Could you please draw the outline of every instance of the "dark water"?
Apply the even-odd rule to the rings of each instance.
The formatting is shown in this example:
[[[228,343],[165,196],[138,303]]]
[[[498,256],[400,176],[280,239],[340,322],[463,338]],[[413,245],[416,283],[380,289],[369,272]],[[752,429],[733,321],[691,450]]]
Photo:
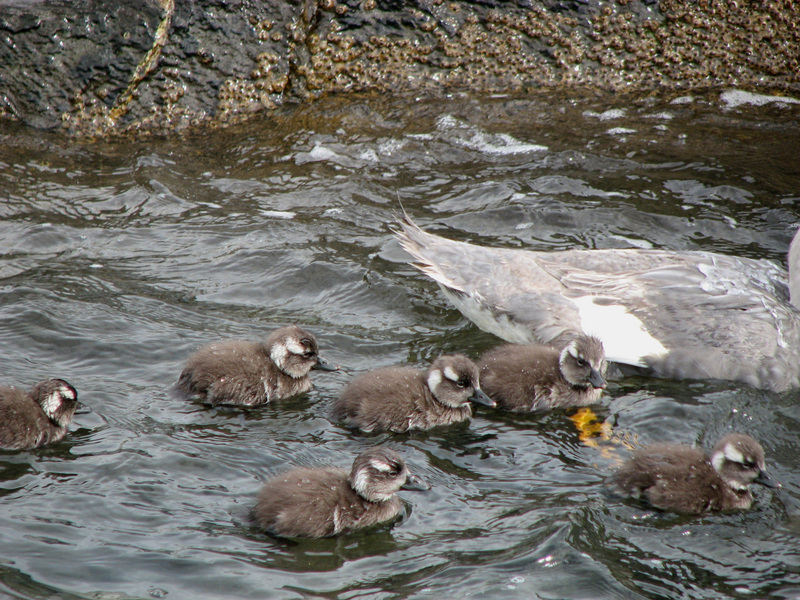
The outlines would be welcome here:
[[[79,142],[7,127],[0,134],[0,361],[3,383],[26,386],[53,375],[70,380],[94,412],[77,416],[65,441],[33,452],[0,452],[0,596],[19,598],[556,598],[800,598],[800,391],[776,395],[725,382],[614,381],[596,412],[615,431],[615,442],[583,443],[567,412],[525,418],[481,409],[471,424],[405,436],[355,436],[325,419],[328,405],[353,373],[398,362],[424,365],[441,352],[460,351],[475,356],[498,342],[463,319],[405,259],[389,230],[400,203],[420,225],[452,237],[501,246],[546,249],[609,247],[699,248],[782,261],[800,214],[800,105],[715,94],[708,97],[534,96],[523,98],[331,98],[238,128],[135,142]],[[250,527],[246,518],[262,480],[292,464],[348,466],[361,448],[384,441],[398,448],[434,488],[427,494],[404,494],[412,509],[406,521],[365,534],[296,543],[275,540]],[[785,486],[780,493],[758,488],[755,508],[745,513],[692,518],[656,513],[606,496],[601,482],[634,444],[662,440],[710,445],[729,429],[750,433],[765,445],[769,472]],[[325,357],[347,368],[338,374],[312,373],[316,388],[308,395],[255,411],[213,410],[174,399],[169,392],[187,356],[203,343],[232,337],[255,338],[295,320],[318,334]]]

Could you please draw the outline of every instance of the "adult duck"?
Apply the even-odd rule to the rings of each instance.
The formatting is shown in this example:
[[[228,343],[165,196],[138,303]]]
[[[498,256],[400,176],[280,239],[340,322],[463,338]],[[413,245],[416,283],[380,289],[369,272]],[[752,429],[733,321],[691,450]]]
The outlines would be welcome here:
[[[581,333],[600,338],[609,361],[640,368],[657,377],[680,379],[717,379],[743,382],[758,388],[780,391],[800,387],[800,230],[790,245],[787,270],[772,261],[735,257],[710,252],[628,249],[573,250],[552,252],[491,248],[451,240],[423,231],[407,216],[396,235],[403,248],[415,259],[415,266],[438,283],[449,300],[479,327],[512,343],[547,343],[560,346]]]

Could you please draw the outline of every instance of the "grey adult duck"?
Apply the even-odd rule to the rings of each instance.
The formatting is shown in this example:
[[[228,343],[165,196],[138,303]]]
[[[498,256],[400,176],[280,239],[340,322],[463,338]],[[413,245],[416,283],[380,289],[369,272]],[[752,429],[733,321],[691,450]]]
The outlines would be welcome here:
[[[223,404],[245,406],[255,406],[307,392],[313,387],[308,373],[314,369],[330,371],[337,368],[320,357],[316,338],[313,334],[295,325],[280,328],[271,333],[264,342],[241,340],[230,340],[213,343],[203,347],[190,357],[175,387],[188,397],[213,405]]]
[[[570,338],[585,333],[600,338],[609,361],[641,368],[653,376],[678,379],[716,379],[738,381],[763,389],[782,391],[800,386],[800,234],[795,235],[788,254],[789,272],[771,260],[757,260],[701,251],[679,251],[635,249],[574,250],[551,252],[490,248],[451,240],[425,232],[407,217],[396,234],[401,246],[414,258],[416,267],[437,282],[449,300],[479,327],[515,344],[535,342],[562,345]]]
[[[63,439],[67,432],[67,427],[79,406],[77,390],[63,379],[51,379],[35,384],[29,392],[13,387],[0,387],[0,449],[31,449]]]
[[[253,515],[256,524],[271,533],[285,537],[301,537],[318,538],[335,536],[393,520],[402,512],[403,504],[395,494],[400,490],[423,491],[431,488],[420,478],[410,473],[405,461],[396,451],[376,446],[357,455],[349,472],[334,468],[313,468],[297,467],[268,481],[261,490]]]
[[[474,362],[462,354],[439,356],[426,371],[404,366],[389,366],[357,375],[344,389],[332,407],[332,418],[354,428],[367,432],[390,431],[400,433],[412,430],[422,430],[469,420],[472,415],[470,401],[489,406],[496,405],[480,388],[479,371]]]
[[[654,444],[639,450],[610,478],[609,487],[612,492],[632,498],[640,499],[659,509],[688,514],[699,514],[711,511],[749,510],[754,500],[749,487],[752,482],[773,488],[780,487],[766,474],[763,448],[756,440],[746,434],[730,433],[718,441],[709,457],[701,450],[690,446],[673,444]]]
[[[540,344],[505,344],[489,350],[478,361],[482,390],[497,403],[498,408],[521,413],[542,411],[554,408],[583,407],[598,401],[606,384],[606,361],[602,343],[596,337],[583,335],[571,341],[562,349]]]

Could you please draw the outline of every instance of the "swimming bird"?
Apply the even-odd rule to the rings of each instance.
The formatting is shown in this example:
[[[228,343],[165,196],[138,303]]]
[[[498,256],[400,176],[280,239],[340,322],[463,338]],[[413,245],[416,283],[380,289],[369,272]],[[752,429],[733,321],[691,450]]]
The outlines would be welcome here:
[[[246,406],[262,405],[273,400],[280,400],[309,391],[313,387],[308,373],[313,369],[330,371],[338,369],[319,357],[317,341],[314,335],[296,325],[278,328],[263,342],[231,340],[214,343],[203,347],[190,357],[176,385],[177,389],[191,398],[213,405],[224,404]]]
[[[478,361],[482,390],[497,403],[498,408],[518,412],[533,412],[556,408],[579,407],[586,406],[598,401],[607,383],[605,379],[606,363],[602,342],[595,337],[582,335],[571,341],[560,351],[552,346],[533,344],[507,344],[489,350]]]
[[[748,485],[755,483],[774,488],[779,487],[765,472],[764,451],[760,444],[750,436],[738,433],[731,433],[722,438],[716,445],[709,458],[703,451],[690,446],[671,444],[655,444],[641,449],[610,478],[609,487],[614,493],[647,501],[650,505],[663,510],[689,514],[698,514],[710,511],[743,510],[751,507],[754,499]]]
[[[494,407],[495,402],[486,396],[480,388],[478,368],[472,360],[461,354],[439,356],[425,372],[412,367],[386,367],[360,374],[347,385],[333,406],[332,417],[338,421],[344,421],[346,425],[367,432],[421,430],[468,420],[472,417],[470,401]]]
[[[477,326],[513,343],[542,343],[560,345],[579,334],[595,335],[602,341],[608,360],[642,369],[653,376],[678,379],[717,379],[743,382],[758,388],[781,391],[800,386],[800,235],[795,234],[788,256],[789,272],[770,260],[757,260],[701,251],[674,251],[651,249],[608,249],[547,252],[483,247],[426,233],[407,217],[396,235],[403,248],[413,257],[415,266],[438,283],[447,298]]]
[[[286,537],[301,537],[318,538],[335,536],[395,519],[403,509],[403,504],[395,494],[400,490],[423,491],[431,488],[422,479],[410,473],[404,459],[396,452],[388,448],[374,447],[361,453],[354,461],[350,472],[333,468],[295,468],[268,481],[261,490],[253,515],[256,524],[273,534]]]
[[[13,387],[0,387],[0,449],[31,449],[63,439],[67,431],[67,426],[71,421],[78,406],[78,394],[73,386],[61,379],[50,379],[36,384],[29,392]]]

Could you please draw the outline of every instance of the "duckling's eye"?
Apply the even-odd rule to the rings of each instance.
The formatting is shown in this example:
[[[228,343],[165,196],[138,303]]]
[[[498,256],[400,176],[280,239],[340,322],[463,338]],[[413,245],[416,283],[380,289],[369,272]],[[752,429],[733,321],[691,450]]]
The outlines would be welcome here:
[[[316,352],[312,350],[308,350],[302,354],[306,358],[312,358],[316,356]]]
[[[391,476],[396,476],[400,474],[401,470],[402,470],[400,466],[396,464],[391,464],[388,473]]]
[[[588,363],[585,359],[581,358],[576,358],[576,364],[581,367],[583,367],[588,365]]]
[[[466,388],[471,386],[471,380],[468,378],[462,378],[457,381],[456,385],[462,388]]]

